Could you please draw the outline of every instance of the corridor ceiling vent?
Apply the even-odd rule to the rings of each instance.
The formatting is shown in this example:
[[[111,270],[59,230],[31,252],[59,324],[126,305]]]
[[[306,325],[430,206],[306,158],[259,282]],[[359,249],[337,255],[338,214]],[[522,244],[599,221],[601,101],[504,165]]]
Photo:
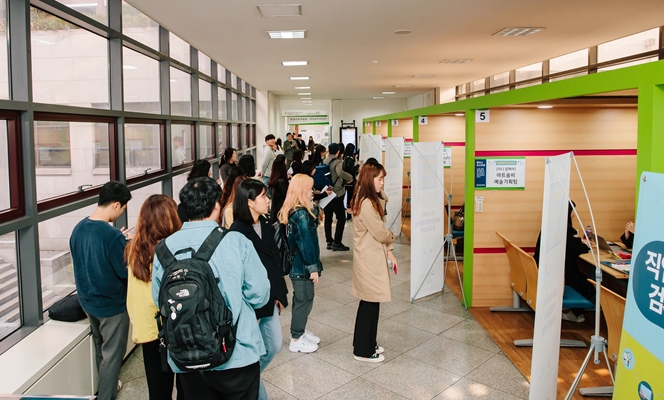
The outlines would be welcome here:
[[[271,39],[302,39],[306,38],[306,30],[290,30],[286,31],[266,31]]]
[[[398,29],[400,30],[395,30],[394,33],[399,35],[410,34],[411,32],[411,30],[405,29]]]
[[[544,27],[507,27],[495,33],[491,36],[529,36],[537,33],[545,29]]]
[[[472,59],[445,59],[439,62],[441,64],[463,64],[468,63],[472,61]]]
[[[267,18],[282,17],[291,17],[302,16],[302,9],[301,4],[272,4],[268,5],[260,5],[256,6],[261,17]]]
[[[412,78],[419,79],[428,79],[433,78],[436,76],[434,75],[413,75]]]

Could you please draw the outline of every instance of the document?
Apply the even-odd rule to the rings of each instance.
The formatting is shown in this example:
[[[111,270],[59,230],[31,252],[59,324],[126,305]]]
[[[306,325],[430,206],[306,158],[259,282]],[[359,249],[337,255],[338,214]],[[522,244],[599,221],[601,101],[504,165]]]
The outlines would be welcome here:
[[[335,197],[336,199],[336,195],[333,191],[331,194],[324,198],[319,201],[319,206],[324,209]],[[321,193],[325,193],[326,190],[328,190],[329,186],[325,186],[321,192]]]

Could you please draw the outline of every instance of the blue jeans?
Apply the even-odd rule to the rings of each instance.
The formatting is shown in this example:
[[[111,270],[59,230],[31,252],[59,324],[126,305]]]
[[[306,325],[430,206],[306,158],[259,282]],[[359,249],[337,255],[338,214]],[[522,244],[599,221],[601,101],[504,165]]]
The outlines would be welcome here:
[[[269,176],[262,176],[262,180],[264,184],[267,187],[268,186]]]
[[[258,320],[260,332],[263,339],[266,350],[266,353],[260,357],[260,371],[262,372],[282,347],[282,333],[278,309],[275,302],[273,317],[264,317]],[[259,390],[259,400],[267,400],[268,398],[266,390],[261,378]]]

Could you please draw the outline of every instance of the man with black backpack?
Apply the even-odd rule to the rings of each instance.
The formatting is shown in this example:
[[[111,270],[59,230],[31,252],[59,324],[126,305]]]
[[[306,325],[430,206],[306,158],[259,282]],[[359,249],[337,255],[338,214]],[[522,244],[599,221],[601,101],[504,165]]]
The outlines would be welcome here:
[[[223,232],[216,222],[220,212],[219,199],[222,191],[212,178],[204,177],[190,180],[180,192],[180,199],[191,221],[184,223],[181,230],[166,238],[157,246],[153,264],[152,290],[153,298],[160,311],[157,316],[160,327],[159,337],[168,353],[168,363],[175,373],[182,373],[181,378],[186,398],[201,400],[214,399],[257,399],[260,375],[259,359],[265,350],[254,311],[268,303],[270,296],[270,286],[266,272],[251,242],[239,232]]]
[[[342,242],[344,227],[346,219],[346,211],[344,203],[345,187],[344,181],[352,181],[353,176],[343,170],[343,163],[339,158],[342,153],[340,145],[336,143],[331,143],[328,148],[329,152],[328,156],[324,159],[324,164],[329,165],[329,168],[334,192],[336,196],[324,209],[325,217],[324,227],[327,245],[327,249],[335,251],[348,251],[349,247],[345,246]],[[337,222],[334,237],[332,237],[332,215],[336,216]]]

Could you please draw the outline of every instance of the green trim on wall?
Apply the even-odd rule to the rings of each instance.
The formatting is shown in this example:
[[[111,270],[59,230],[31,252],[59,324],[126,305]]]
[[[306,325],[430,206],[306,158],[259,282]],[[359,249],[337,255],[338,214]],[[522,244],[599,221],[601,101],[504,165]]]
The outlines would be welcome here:
[[[372,121],[372,130],[371,134],[374,135],[376,135],[376,130],[377,132],[376,125],[376,121]]]
[[[664,173],[664,156],[661,155],[664,150],[664,86],[648,86],[639,89],[638,98],[638,124],[636,177],[637,181],[636,196],[636,204],[638,204],[638,197],[641,174],[645,171]]]
[[[467,110],[465,116],[465,180],[464,235],[463,284],[466,303],[468,307],[472,307],[473,281],[473,259],[474,237],[474,198],[475,154],[475,110]]]
[[[413,122],[413,142],[419,142],[419,127],[418,118],[419,117],[415,116],[412,118]]]
[[[388,123],[387,130],[387,137],[392,137],[392,120],[388,120],[387,123]]]

